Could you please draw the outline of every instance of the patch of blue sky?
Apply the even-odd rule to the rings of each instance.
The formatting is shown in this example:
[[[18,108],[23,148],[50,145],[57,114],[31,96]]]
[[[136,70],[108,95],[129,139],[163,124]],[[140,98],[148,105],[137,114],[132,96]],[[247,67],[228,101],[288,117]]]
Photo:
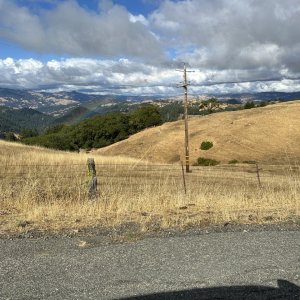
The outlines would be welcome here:
[[[124,7],[131,13],[135,15],[137,15],[141,14],[145,16],[146,16],[152,12],[157,8],[158,8],[159,4],[162,1],[154,0],[115,0],[111,2],[114,4],[120,5]],[[89,9],[89,10],[98,11],[99,5],[99,0],[77,0],[78,3],[81,7]]]
[[[182,55],[193,54],[198,48],[197,46],[193,45],[187,45],[189,46],[184,46],[168,47],[166,50],[166,52],[169,58],[174,59],[181,56]]]
[[[38,60],[42,62],[47,62],[51,60],[62,60],[71,56],[67,55],[59,55],[48,53],[40,53],[28,50],[25,49],[17,45],[6,40],[4,40],[0,38],[0,59],[5,59],[9,57],[15,59],[13,60],[24,59],[28,59],[32,58]]]
[[[149,15],[152,12],[157,9],[161,1],[155,0],[149,1],[151,0],[115,0],[111,3],[120,5],[125,7],[131,13],[135,15],[141,14],[145,16]],[[56,5],[57,5],[63,1],[69,1],[67,0],[16,0],[16,3],[21,6],[26,7],[32,11],[38,14],[39,10],[50,10],[54,9]],[[99,0],[76,0],[79,5],[83,8],[96,12],[98,12],[99,8]]]
[[[166,49],[166,53],[169,58],[171,59],[175,59],[177,57],[178,53],[178,49],[173,47],[170,47]]]
[[[141,14],[145,16],[149,15],[151,13],[156,9],[158,8],[159,4],[162,1],[158,1],[152,0],[153,1],[147,0],[117,0],[113,2],[116,4],[118,4],[126,7],[128,11],[135,15]]]
[[[38,13],[41,9],[44,10],[51,10],[61,1],[57,0],[15,0],[15,2],[19,5],[17,6],[25,7],[30,10],[36,13]]]

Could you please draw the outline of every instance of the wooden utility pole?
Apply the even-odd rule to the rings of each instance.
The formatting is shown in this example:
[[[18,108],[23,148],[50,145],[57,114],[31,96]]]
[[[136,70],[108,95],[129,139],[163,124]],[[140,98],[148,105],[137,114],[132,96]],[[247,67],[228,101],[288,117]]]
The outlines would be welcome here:
[[[187,72],[194,72],[192,71],[188,71],[186,70],[186,66],[184,63],[184,69],[179,71],[183,72],[183,83],[179,86],[184,88],[184,115],[185,135],[185,156],[186,172],[188,173],[190,172],[189,155],[189,143],[188,124],[188,104],[187,87],[189,84],[187,80]]]

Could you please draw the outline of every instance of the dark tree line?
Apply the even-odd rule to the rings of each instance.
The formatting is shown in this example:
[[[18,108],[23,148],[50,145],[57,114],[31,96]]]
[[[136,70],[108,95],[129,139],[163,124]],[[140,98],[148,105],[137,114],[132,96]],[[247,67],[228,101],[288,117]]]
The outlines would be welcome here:
[[[100,148],[128,138],[131,135],[146,128],[162,124],[162,119],[157,107],[149,105],[140,108],[129,113],[113,113],[105,115],[99,115],[82,121],[75,125],[59,125],[49,128],[44,134],[32,137],[23,138],[22,142],[32,145],[38,145],[50,148],[62,150],[77,151],[81,149]]]

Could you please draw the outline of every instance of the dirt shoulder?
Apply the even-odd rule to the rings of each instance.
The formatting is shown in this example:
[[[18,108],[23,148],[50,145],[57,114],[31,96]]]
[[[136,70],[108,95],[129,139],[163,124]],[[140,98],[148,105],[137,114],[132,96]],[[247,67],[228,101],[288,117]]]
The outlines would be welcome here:
[[[176,228],[168,228],[166,229],[160,228],[155,224],[146,231],[142,228],[140,224],[132,222],[125,223],[117,226],[112,227],[96,226],[80,229],[68,229],[57,231],[49,231],[29,230],[21,233],[13,232],[0,233],[0,239],[40,239],[59,238],[63,237],[70,238],[93,238],[97,237],[105,243],[124,242],[138,240],[151,237],[174,237],[181,236],[204,235],[215,233],[238,232],[253,232],[276,231],[300,231],[300,220],[297,219],[279,223],[259,224],[245,224],[229,223],[215,225],[201,226],[193,226],[182,229]]]

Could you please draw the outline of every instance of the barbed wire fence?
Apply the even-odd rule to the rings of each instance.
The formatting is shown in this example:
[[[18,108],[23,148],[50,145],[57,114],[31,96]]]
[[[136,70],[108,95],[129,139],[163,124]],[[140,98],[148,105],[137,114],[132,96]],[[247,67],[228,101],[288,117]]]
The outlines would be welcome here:
[[[55,181],[54,183],[62,187],[70,187],[72,184],[85,186],[89,199],[96,199],[99,186],[104,185],[107,180],[118,180],[123,179],[123,185],[139,185],[140,179],[147,179],[154,186],[162,180],[175,180],[176,184],[180,184],[186,195],[188,187],[187,181],[191,181],[196,178],[208,178],[212,177],[216,179],[224,177],[224,171],[227,179],[238,179],[257,184],[260,189],[264,187],[264,181],[268,178],[279,178],[283,176],[294,176],[298,177],[300,174],[300,165],[283,166],[279,165],[265,165],[256,163],[252,164],[236,165],[200,166],[192,166],[190,174],[183,171],[182,164],[144,164],[140,163],[136,164],[110,164],[104,163],[96,164],[94,158],[89,158],[86,163],[46,164],[10,164],[0,165],[0,181],[13,182],[13,184],[21,183],[25,183],[29,181],[43,181],[41,180]]]

